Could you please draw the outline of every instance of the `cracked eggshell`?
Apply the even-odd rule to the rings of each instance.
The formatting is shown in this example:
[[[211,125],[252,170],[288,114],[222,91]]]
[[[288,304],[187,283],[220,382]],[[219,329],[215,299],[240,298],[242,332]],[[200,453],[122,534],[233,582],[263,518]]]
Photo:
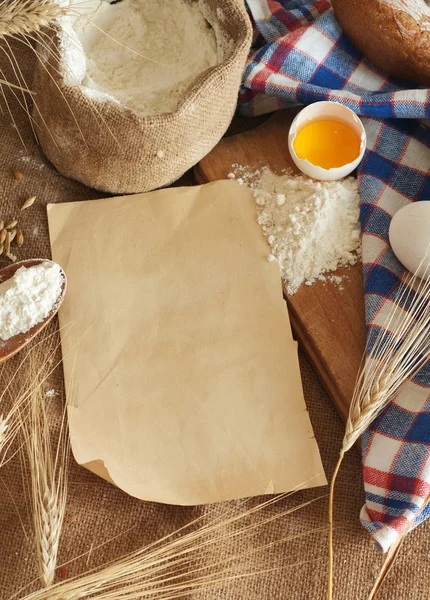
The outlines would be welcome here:
[[[362,122],[352,110],[345,106],[336,102],[322,101],[313,103],[302,110],[295,118],[289,130],[288,143],[290,154],[294,162],[300,171],[306,175],[314,179],[331,181],[341,179],[349,175],[356,168],[363,158],[366,146],[366,134]],[[295,152],[293,142],[298,132],[303,126],[312,121],[323,119],[333,119],[342,121],[351,127],[356,133],[360,139],[360,152],[357,159],[340,167],[329,169],[325,169],[315,165],[305,159],[299,158]]]
[[[415,273],[421,278],[430,279],[430,201],[418,201],[407,205],[400,209],[393,217],[390,225],[389,234],[389,238],[392,249],[398,259],[411,273]]]

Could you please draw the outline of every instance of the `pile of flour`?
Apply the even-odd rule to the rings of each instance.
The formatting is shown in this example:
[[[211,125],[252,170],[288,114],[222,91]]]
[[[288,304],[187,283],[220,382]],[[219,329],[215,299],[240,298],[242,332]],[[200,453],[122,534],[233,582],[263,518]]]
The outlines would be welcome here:
[[[78,0],[70,0],[70,5],[76,3],[85,16],[74,20],[73,27],[86,58],[83,77],[81,72],[82,84],[94,93],[107,94],[123,105],[132,109],[140,115],[153,115],[172,112],[176,109],[188,86],[203,72],[218,63],[217,45],[214,31],[204,17],[198,1],[192,0],[122,0],[114,4],[98,0],[87,0],[85,4]],[[79,70],[79,60],[70,45],[71,69]]]
[[[60,267],[54,263],[44,262],[39,265],[28,268],[20,267],[12,278],[0,284],[0,340],[5,341],[18,334],[25,333],[48,317],[54,308],[61,294],[64,281],[63,273]]]
[[[304,281],[310,286],[316,279],[324,279],[324,273],[335,271],[338,267],[353,265],[358,261],[361,254],[358,181],[352,177],[339,181],[317,181],[285,172],[278,176],[266,167],[251,173],[245,166],[233,165],[235,172],[228,175],[231,179],[236,178],[239,184],[248,184],[252,190],[257,203],[258,213],[257,219],[271,248],[268,260],[279,262],[282,277],[286,282],[289,295],[293,295]],[[332,282],[338,283],[337,278],[330,277]]]

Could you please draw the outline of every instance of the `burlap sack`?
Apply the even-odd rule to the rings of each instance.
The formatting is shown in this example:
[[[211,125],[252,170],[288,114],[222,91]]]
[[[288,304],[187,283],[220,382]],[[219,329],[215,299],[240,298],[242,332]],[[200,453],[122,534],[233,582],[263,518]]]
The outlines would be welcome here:
[[[50,51],[41,50],[42,61],[37,67],[35,80],[36,104],[33,114],[40,143],[47,157],[63,175],[80,181],[91,187],[112,193],[132,193],[148,191],[172,183],[210,151],[224,134],[234,114],[242,74],[251,43],[252,31],[251,24],[242,0],[198,0],[204,15],[215,31],[221,62],[201,75],[188,89],[175,112],[161,115],[143,117],[109,99],[91,98],[77,82],[79,77],[72,78],[67,66],[72,48],[69,30],[62,36],[61,31],[69,26],[65,19],[60,25],[59,35],[52,35]],[[165,155],[161,158],[157,155],[160,151]]]

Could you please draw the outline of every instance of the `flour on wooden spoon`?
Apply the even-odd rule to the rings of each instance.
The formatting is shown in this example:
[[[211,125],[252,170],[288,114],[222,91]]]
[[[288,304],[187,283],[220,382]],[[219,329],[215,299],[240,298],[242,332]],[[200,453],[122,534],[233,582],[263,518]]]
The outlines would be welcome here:
[[[5,341],[19,334],[25,333],[38,324],[45,320],[51,313],[61,295],[64,282],[63,271],[56,263],[44,262],[38,265],[28,268],[22,267],[18,269],[13,277],[0,284],[0,340]]]

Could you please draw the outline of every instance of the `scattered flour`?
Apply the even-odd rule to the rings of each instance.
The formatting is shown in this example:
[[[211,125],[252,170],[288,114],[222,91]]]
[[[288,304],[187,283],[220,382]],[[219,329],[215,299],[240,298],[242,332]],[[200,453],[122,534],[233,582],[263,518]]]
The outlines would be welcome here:
[[[317,181],[301,176],[292,175],[285,171],[282,175],[276,175],[267,167],[250,172],[244,167],[234,164],[235,174],[252,189],[257,204],[258,214],[257,219],[271,248],[268,260],[279,262],[282,278],[286,281],[288,294],[293,295],[302,283],[312,285],[317,279],[328,280],[340,286],[342,279],[338,276],[325,277],[323,273],[335,271],[338,267],[353,265],[358,261],[361,254],[358,181],[351,177],[337,182]]]
[[[37,158],[30,156],[23,156],[18,159],[18,162],[23,163],[24,163],[30,167],[36,169],[40,171],[44,169],[46,165],[42,162],[41,158],[39,161]]]
[[[55,397],[59,395],[59,391],[58,393],[55,389],[51,389],[45,392],[45,398],[51,398]]]
[[[329,281],[339,287],[340,291],[341,290],[343,289],[342,282],[343,284],[343,279],[341,276],[337,276],[333,275],[328,278]]]
[[[193,0],[126,0],[113,4],[97,0],[88,0],[85,4],[85,18],[74,19],[73,28],[86,56],[86,65],[82,74],[82,62],[69,44],[70,65],[87,89],[112,98],[142,115],[152,115],[175,111],[187,88],[202,72],[218,63],[218,52],[215,34],[202,13],[199,3]],[[78,3],[82,12],[82,2],[78,0],[69,0],[70,4]]]
[[[5,341],[18,334],[25,333],[49,316],[60,296],[64,280],[63,273],[60,267],[54,263],[46,262],[30,268],[20,267],[12,278],[0,284],[0,340]]]

